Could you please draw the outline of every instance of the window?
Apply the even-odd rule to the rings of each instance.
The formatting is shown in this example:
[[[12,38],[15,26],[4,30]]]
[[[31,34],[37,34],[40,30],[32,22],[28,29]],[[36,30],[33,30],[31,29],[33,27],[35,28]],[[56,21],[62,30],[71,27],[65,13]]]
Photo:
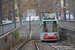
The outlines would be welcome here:
[[[56,32],[57,30],[57,25],[56,21],[44,21],[44,25],[43,28],[44,32]]]

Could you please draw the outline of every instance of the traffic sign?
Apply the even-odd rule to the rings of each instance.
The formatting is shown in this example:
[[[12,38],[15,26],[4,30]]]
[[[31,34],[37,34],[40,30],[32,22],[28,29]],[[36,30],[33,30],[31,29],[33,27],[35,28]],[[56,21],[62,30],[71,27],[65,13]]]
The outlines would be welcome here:
[[[56,8],[60,8],[59,4],[57,4]]]

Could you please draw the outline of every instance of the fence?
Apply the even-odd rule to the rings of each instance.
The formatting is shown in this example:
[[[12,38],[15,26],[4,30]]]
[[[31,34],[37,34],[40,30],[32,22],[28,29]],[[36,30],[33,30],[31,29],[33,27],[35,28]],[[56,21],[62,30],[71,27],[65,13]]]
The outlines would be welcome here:
[[[59,33],[60,37],[60,40],[63,41],[67,41],[71,43],[73,43],[75,40],[75,21],[73,20],[61,21],[60,19],[59,24],[59,31],[60,35]]]
[[[11,30],[15,28],[14,23],[8,23],[10,24],[6,24],[0,25],[0,35],[2,35]],[[22,26],[27,25],[30,23],[28,21],[22,21]],[[34,21],[32,22],[31,23],[32,24],[40,24],[40,21]],[[20,22],[16,22],[16,27],[19,27],[20,26]]]
[[[2,19],[1,20],[2,20],[2,23],[3,21],[6,22],[8,20],[8,21],[12,21],[13,23],[9,23],[9,24],[2,24],[0,25],[0,35],[2,35],[5,34],[7,32],[15,28],[15,27],[18,27],[21,26],[21,23],[22,23],[22,27],[23,25],[28,25],[29,23],[28,21],[25,21],[26,18],[27,17],[27,10],[32,10],[32,9],[36,11],[32,11],[36,13],[35,15],[37,16],[39,16],[39,19],[40,19],[40,7],[39,7],[40,6],[40,1],[36,0],[34,2],[33,0],[28,0],[26,1],[26,0],[1,0],[1,5],[2,7],[1,8],[2,8],[2,14],[1,15],[2,15]],[[33,22],[31,22],[31,24],[40,24],[40,21],[33,21]],[[23,22],[22,20],[24,20]],[[17,23],[16,21],[18,21]],[[31,13],[29,12],[29,13]],[[22,22],[21,21],[22,21]],[[16,25],[16,26],[15,26]]]

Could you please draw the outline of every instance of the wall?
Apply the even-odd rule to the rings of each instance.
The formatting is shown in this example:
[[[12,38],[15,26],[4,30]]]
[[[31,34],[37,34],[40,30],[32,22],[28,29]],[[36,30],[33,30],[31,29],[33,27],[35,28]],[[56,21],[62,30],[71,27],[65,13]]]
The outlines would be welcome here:
[[[71,21],[68,20],[66,21],[59,21],[59,29],[60,39],[61,41],[65,41],[66,40],[70,42],[74,42],[75,40],[75,21],[73,20],[69,20]]]

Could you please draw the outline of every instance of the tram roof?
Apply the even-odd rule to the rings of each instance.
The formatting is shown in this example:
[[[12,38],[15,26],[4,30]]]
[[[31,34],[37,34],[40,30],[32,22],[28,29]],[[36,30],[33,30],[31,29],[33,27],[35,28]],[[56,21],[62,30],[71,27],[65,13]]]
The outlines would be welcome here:
[[[46,18],[41,21],[57,21],[57,19],[55,18]]]
[[[56,20],[41,20],[44,21],[58,21]]]

